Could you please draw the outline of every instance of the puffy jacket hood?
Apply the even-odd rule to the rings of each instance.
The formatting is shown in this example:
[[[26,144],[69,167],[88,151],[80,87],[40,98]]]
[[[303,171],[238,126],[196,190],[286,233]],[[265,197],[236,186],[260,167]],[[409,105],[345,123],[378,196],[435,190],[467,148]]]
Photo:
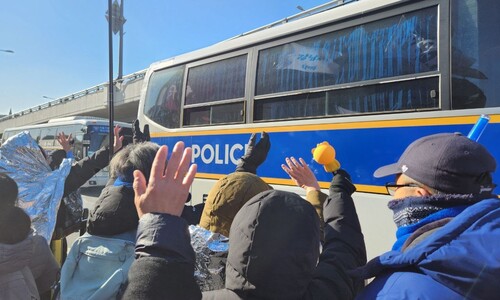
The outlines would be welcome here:
[[[282,191],[269,190],[258,194],[246,203],[237,214],[231,227],[230,236],[230,245],[226,270],[226,288],[232,290],[244,298],[277,299],[296,299],[302,296],[311,280],[318,260],[320,240],[319,219],[312,205],[296,194]]]

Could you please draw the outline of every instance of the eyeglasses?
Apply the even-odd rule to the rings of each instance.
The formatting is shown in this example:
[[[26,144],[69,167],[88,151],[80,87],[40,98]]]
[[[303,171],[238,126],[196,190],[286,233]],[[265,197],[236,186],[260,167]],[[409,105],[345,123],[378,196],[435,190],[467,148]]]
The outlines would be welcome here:
[[[414,183],[402,184],[397,184],[393,182],[392,182],[390,183],[385,184],[385,186],[389,195],[394,196],[394,195],[397,190],[398,189],[404,187],[422,187]]]

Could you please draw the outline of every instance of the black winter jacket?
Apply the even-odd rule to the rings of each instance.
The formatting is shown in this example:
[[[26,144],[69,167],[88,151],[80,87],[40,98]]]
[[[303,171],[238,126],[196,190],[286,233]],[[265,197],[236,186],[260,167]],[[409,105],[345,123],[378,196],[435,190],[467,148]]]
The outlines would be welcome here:
[[[134,203],[134,192],[132,188],[124,185],[116,186],[114,185],[115,179],[111,178],[107,183],[100,195],[92,211],[90,212],[87,225],[87,232],[93,235],[106,236],[112,236],[132,231],[137,229],[139,218]]]
[[[68,175],[66,178],[64,188],[63,199],[79,189],[83,184],[98,172],[109,164],[109,149],[106,147],[99,150],[92,155],[82,159],[72,166]],[[67,223],[68,216],[73,214],[67,210],[71,209],[65,205],[65,201],[61,201],[57,216],[56,224],[53,239],[59,239],[65,236],[74,230],[79,228],[67,228],[68,224]]]
[[[319,251],[319,220],[313,207],[296,194],[280,191],[267,191],[257,195],[244,205],[235,218],[230,233],[230,246],[226,270],[226,289],[206,292],[201,295],[193,279],[194,254],[190,244],[187,225],[182,219],[166,214],[146,214],[140,221],[136,251],[137,258],[129,272],[129,285],[125,294],[125,299],[342,299],[353,299],[363,284],[347,275],[347,271],[366,264],[366,254],[364,242],[355,208],[351,196],[355,189],[348,179],[347,173],[340,172],[334,177],[330,191],[330,196],[324,204],[325,240],[322,252],[317,263]]]
[[[83,185],[88,180],[94,176],[98,172],[109,164],[109,148],[105,147],[97,151],[93,154],[80,160],[72,166],[70,171],[65,181],[64,193],[63,197],[75,191]]]

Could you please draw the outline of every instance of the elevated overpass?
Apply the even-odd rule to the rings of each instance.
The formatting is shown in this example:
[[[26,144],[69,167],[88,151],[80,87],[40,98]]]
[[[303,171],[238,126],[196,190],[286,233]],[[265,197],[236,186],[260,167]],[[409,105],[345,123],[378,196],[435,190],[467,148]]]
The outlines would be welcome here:
[[[27,125],[44,123],[51,119],[63,117],[81,115],[108,118],[108,83],[104,83],[42,104],[26,109],[20,112],[16,112],[11,115],[0,118],[0,135],[7,128]],[[137,115],[140,93],[146,69],[138,72],[126,76],[120,81],[115,81],[114,100],[114,117],[116,121],[131,122],[135,119]]]

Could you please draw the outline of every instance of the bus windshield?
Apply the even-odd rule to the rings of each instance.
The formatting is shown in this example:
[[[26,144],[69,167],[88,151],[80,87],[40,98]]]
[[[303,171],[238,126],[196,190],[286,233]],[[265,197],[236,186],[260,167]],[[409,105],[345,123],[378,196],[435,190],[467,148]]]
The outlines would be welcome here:
[[[87,155],[91,155],[101,148],[109,145],[109,125],[88,125],[87,130],[89,140],[85,143],[89,145],[87,151]],[[130,128],[122,128],[121,135],[124,135],[126,138],[126,143],[132,135],[132,132]]]

